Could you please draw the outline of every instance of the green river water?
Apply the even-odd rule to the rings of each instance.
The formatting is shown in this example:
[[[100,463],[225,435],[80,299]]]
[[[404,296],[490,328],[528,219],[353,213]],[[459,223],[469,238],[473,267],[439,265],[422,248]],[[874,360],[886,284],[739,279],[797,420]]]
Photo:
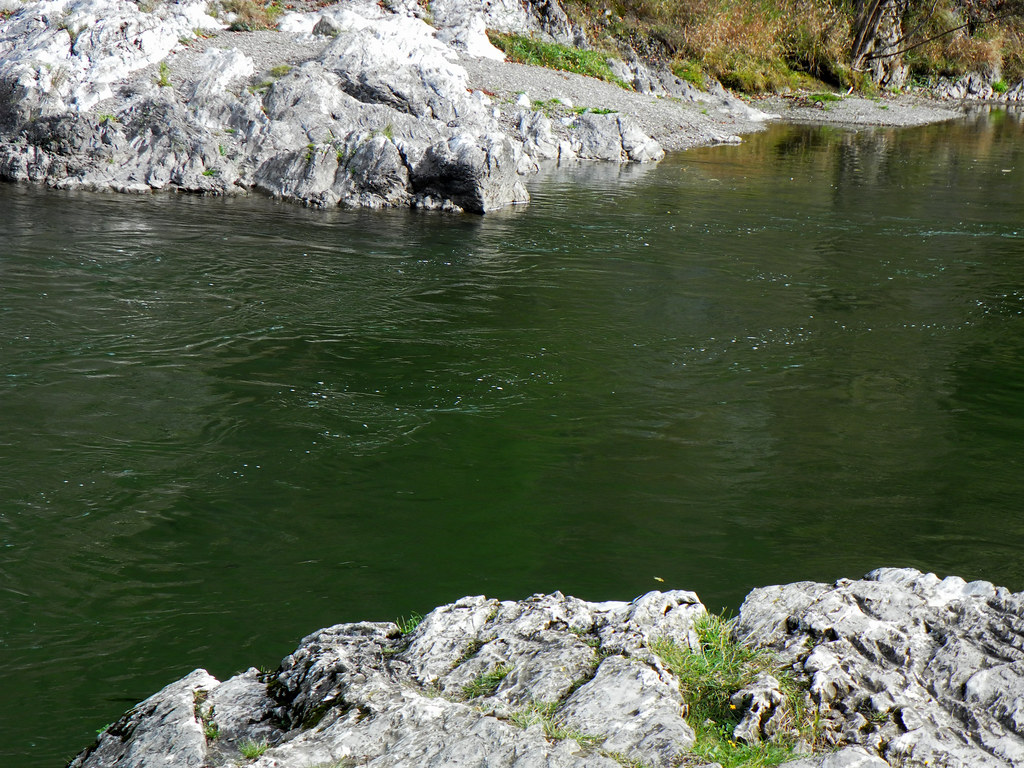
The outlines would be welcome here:
[[[738,146],[689,151],[651,167],[586,166],[533,179],[531,205],[480,217],[405,212],[313,211],[266,201],[71,194],[0,185],[0,766],[60,766],[125,709],[198,666],[224,678],[251,665],[273,667],[306,633],[336,622],[406,616],[471,593],[511,599],[554,589],[589,599],[627,599],[659,587],[694,589],[711,609],[735,609],[752,586],[859,576],[880,565],[910,566],[1024,589],[1024,136],[1019,118],[997,115],[904,131],[777,127]]]

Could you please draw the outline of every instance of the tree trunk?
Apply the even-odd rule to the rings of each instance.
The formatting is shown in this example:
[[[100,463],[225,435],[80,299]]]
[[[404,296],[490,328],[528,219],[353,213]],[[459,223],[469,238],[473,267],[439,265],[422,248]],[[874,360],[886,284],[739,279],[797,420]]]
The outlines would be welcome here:
[[[854,71],[868,71],[875,83],[883,87],[899,88],[905,82],[907,71],[897,50],[903,38],[902,20],[911,0],[857,0],[853,42],[851,54],[851,63]],[[885,52],[892,51],[892,55]]]

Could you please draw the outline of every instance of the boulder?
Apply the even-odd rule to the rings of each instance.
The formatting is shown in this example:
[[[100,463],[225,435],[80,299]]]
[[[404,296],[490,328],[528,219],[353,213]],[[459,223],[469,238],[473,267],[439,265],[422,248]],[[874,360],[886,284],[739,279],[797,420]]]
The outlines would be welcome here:
[[[428,149],[423,161],[414,169],[412,184],[417,194],[424,200],[440,199],[449,200],[466,211],[482,213],[513,203],[527,201],[528,194],[518,175],[518,148],[503,134],[489,135],[478,139],[468,134],[462,134],[433,145]]]
[[[474,21],[477,17],[485,28],[577,46],[586,45],[585,34],[581,28],[572,24],[567,14],[557,0],[489,0],[483,3],[478,0],[432,0],[430,7],[431,22],[441,31],[463,29],[478,23]]]
[[[617,162],[647,162],[661,160],[664,156],[664,152],[656,141],[647,136],[629,117],[612,114],[600,114],[584,113],[575,122],[570,137],[570,143],[574,152],[579,159],[590,160],[601,160]]]

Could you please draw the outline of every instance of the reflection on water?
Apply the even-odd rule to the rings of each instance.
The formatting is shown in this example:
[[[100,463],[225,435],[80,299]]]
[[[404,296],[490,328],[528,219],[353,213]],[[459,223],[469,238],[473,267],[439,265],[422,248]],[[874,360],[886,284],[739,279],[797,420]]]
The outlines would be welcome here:
[[[534,180],[532,205],[478,218],[397,212],[309,211],[262,201],[59,194],[0,186],[6,226],[0,233],[0,642],[5,655],[0,757],[21,766],[59,764],[126,707],[198,665],[224,677],[253,664],[273,665],[304,634],[330,622],[398,616],[475,592],[509,599],[556,589],[594,599],[627,598],[665,584],[697,591],[711,607],[734,606],[753,585],[857,575],[881,564],[908,565],[1024,588],[1020,499],[1024,474],[1024,295],[1019,282],[1024,193],[1020,122],[1001,113],[908,132],[778,128],[732,147],[690,151],[650,167],[591,165]]]

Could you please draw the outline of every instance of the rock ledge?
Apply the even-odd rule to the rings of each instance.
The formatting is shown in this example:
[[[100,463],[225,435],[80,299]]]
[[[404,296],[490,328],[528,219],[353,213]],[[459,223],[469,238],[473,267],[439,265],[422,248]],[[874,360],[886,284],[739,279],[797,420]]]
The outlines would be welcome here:
[[[71,768],[252,765],[258,768],[433,765],[488,766],[671,766],[704,764],[689,752],[695,739],[676,677],[649,648],[662,637],[686,647],[695,645],[694,621],[707,612],[692,591],[651,592],[631,602],[591,603],[557,593],[514,602],[471,596],[436,609],[408,634],[389,621],[342,624],[311,634],[271,674],[250,670],[222,683],[199,669],[134,707],[69,764]],[[842,580],[832,585],[807,582],[756,589],[746,598],[734,628],[736,639],[749,646],[771,650],[807,687],[807,703],[819,713],[815,752],[787,764],[792,768],[869,768],[900,767],[1001,768],[1024,765],[1024,595],[986,583],[939,577],[908,569],[880,569],[859,580]],[[770,718],[771,678],[734,695],[741,719],[734,738],[755,739]],[[256,743],[266,750],[252,758],[241,757]]]

